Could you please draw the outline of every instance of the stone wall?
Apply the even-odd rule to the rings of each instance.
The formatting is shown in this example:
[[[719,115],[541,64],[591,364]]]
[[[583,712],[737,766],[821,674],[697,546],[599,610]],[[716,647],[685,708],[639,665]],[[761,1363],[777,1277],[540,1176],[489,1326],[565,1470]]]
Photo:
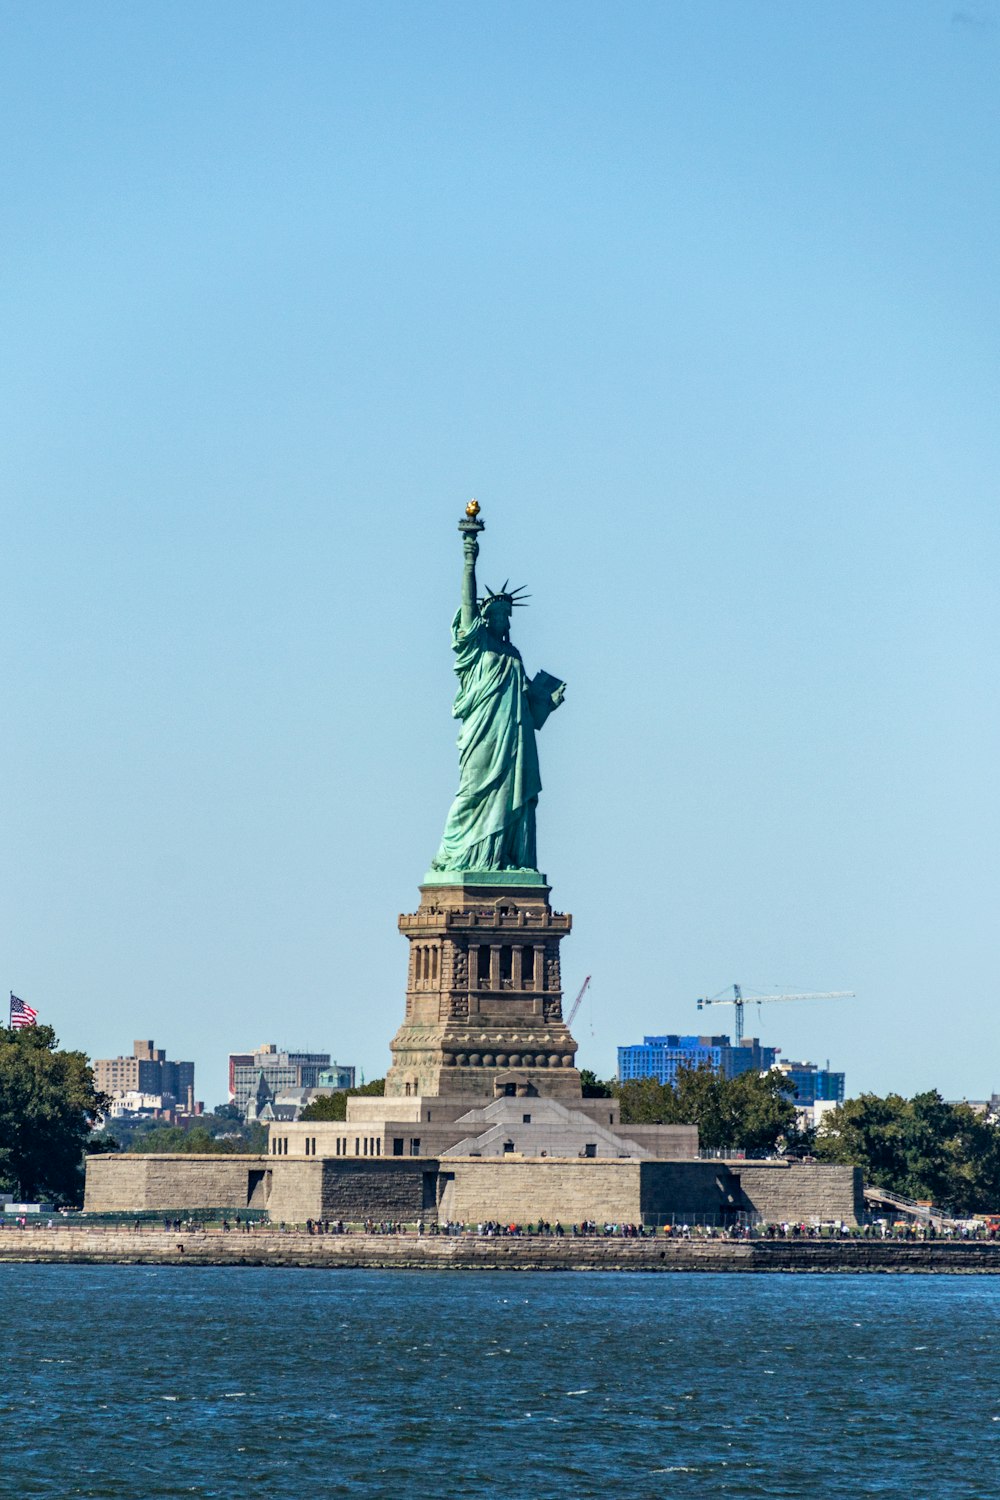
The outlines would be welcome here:
[[[746,1241],[683,1239],[564,1238],[386,1235],[311,1236],[304,1233],[257,1230],[254,1234],[170,1232],[148,1227],[141,1232],[61,1227],[0,1231],[0,1262],[133,1263],[167,1265],[247,1265],[466,1270],[650,1271],[878,1273],[1000,1273],[1000,1242],[835,1240]]]
[[[536,1158],[517,1161],[499,1159],[453,1159],[441,1163],[438,1216],[460,1222],[496,1221],[525,1224],[543,1219],[567,1224],[593,1220],[604,1222],[638,1222],[640,1210],[640,1164],[637,1160]]]
[[[694,1125],[662,1125],[630,1124],[612,1127],[621,1137],[634,1142],[652,1155],[655,1159],[668,1161],[697,1160],[699,1147],[698,1128]]]
[[[239,1209],[266,1205],[268,1177],[272,1164],[267,1157],[252,1155],[224,1155],[123,1153],[88,1157],[86,1164],[85,1210],[92,1212],[218,1208]]]
[[[862,1174],[860,1168],[822,1163],[741,1162],[729,1164],[738,1178],[742,1207],[756,1212],[766,1222],[804,1221],[808,1223],[815,1219],[824,1222],[842,1220],[848,1223],[858,1222],[863,1215]]]
[[[322,1191],[324,1162],[321,1158],[295,1158],[272,1162],[271,1189],[267,1206],[270,1220],[273,1224],[286,1223],[304,1223],[308,1219],[322,1218]]]
[[[658,1224],[676,1217],[696,1221],[703,1216],[735,1219],[737,1210],[743,1207],[738,1182],[724,1162],[652,1162],[644,1161],[641,1170],[640,1215],[646,1224]]]
[[[327,1160],[323,1163],[322,1210],[318,1217],[361,1223],[366,1219],[414,1222],[420,1219],[431,1221],[435,1219],[438,1175],[436,1160],[392,1158],[379,1161],[347,1160]]]
[[[415,1221],[422,1217],[432,1220],[436,1212],[437,1162],[425,1159],[350,1159],[236,1156],[125,1154],[88,1158],[85,1209],[90,1212],[180,1211],[209,1208],[236,1210],[250,1206],[268,1209],[272,1223],[304,1223],[306,1219],[328,1218],[360,1223],[367,1218]]]
[[[642,1163],[642,1211],[645,1223],[658,1223],[672,1216],[718,1215],[725,1219],[736,1217],[737,1210],[758,1215],[766,1222],[859,1222],[863,1211],[861,1170],[832,1164],[788,1162],[703,1161],[686,1163],[646,1162]]]
[[[531,1223],[541,1218],[569,1223],[593,1220],[598,1222],[661,1223],[677,1217],[712,1216],[724,1221],[742,1211],[756,1213],[769,1222],[814,1220],[856,1222],[860,1214],[861,1173],[852,1168],[821,1164],[680,1162],[559,1159],[499,1160],[465,1159],[441,1160],[440,1216],[459,1221],[497,1220],[507,1223]]]
[[[90,1212],[267,1207],[273,1222],[302,1223],[308,1218],[430,1221],[436,1216],[462,1222],[489,1220],[525,1224],[539,1221],[661,1223],[673,1216],[734,1216],[737,1210],[753,1211],[769,1222],[842,1220],[853,1224],[861,1213],[861,1174],[857,1169],[823,1164],[680,1162],[601,1158],[368,1158],[124,1154],[88,1157],[85,1208]]]
[[[342,1220],[346,1223],[362,1223],[368,1219],[414,1223],[421,1219],[433,1223],[437,1213],[437,1160],[422,1158],[371,1159],[345,1158],[289,1159],[276,1162],[269,1211],[271,1223],[304,1223],[306,1219]]]

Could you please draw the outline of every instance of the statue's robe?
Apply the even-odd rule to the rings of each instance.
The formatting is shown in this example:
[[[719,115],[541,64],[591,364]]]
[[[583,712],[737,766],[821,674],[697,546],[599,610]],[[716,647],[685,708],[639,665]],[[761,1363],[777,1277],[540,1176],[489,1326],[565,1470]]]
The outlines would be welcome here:
[[[448,816],[441,845],[431,867],[435,871],[537,869],[535,811],[541,784],[535,736],[554,706],[551,694],[558,681],[543,672],[533,681],[527,678],[519,652],[512,644],[490,637],[484,620],[479,615],[467,631],[462,629],[460,609],[451,624],[459,685],[452,713],[463,722],[458,742],[460,754],[460,786]]]

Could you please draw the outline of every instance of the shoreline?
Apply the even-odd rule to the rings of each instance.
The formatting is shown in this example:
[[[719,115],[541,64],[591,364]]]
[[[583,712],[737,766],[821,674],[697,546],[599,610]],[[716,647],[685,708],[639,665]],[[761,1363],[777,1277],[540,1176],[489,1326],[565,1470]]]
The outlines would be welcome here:
[[[301,1231],[231,1234],[154,1230],[63,1229],[6,1231],[0,1234],[0,1263],[311,1267],[321,1269],[515,1271],[674,1271],[829,1274],[1000,1274],[1000,1241],[814,1240],[756,1240],[499,1237],[361,1233],[313,1236]]]

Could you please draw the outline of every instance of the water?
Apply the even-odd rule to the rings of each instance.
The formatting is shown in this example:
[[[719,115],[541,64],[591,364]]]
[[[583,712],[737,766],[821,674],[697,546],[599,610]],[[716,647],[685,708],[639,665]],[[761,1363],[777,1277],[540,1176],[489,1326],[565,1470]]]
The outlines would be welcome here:
[[[1000,1476],[1000,1277],[358,1272],[281,1269],[22,1266],[0,1265],[0,1495],[15,1497],[126,1497],[130,1499],[337,1496],[483,1497],[714,1496],[929,1496],[983,1500]]]

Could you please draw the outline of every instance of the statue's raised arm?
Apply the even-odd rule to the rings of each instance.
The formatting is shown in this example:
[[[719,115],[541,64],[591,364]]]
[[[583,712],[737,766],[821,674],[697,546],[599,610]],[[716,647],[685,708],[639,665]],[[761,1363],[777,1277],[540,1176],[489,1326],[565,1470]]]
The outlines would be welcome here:
[[[485,528],[474,500],[460,523],[464,556],[461,604],[453,620],[452,633],[459,685],[452,713],[463,722],[459,738],[460,784],[431,873],[435,881],[452,872],[466,879],[470,873],[504,870],[537,871],[535,812],[541,788],[535,734],[564,699],[565,683],[543,671],[528,680],[519,653],[510,640],[511,611],[525,602],[522,589],[491,589],[479,600],[475,568],[479,552],[478,534]]]
[[[476,560],[479,554],[479,544],[474,532],[466,531],[463,538],[464,556],[461,596],[461,618],[463,630],[468,631],[475,622],[478,612],[476,570]]]

